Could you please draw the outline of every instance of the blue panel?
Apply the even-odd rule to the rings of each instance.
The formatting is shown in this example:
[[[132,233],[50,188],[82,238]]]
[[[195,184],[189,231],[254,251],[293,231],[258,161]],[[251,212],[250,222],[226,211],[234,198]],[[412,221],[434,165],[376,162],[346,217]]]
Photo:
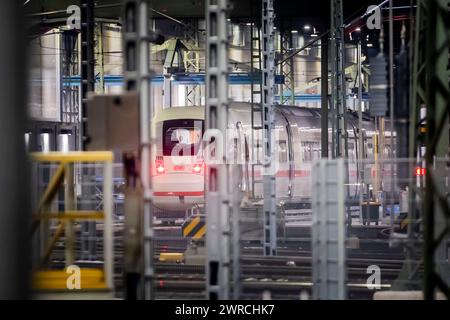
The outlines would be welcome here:
[[[192,73],[190,74],[174,74],[172,82],[175,85],[204,85],[205,81],[205,73]],[[229,85],[250,85],[253,81],[257,84],[260,79],[260,73],[253,74],[245,73],[231,73],[229,76]],[[121,86],[123,83],[123,75],[108,75],[103,78],[106,86]],[[321,102],[321,94],[297,94],[294,101],[315,102]],[[62,83],[65,85],[76,86],[80,86],[80,76],[72,76]],[[155,85],[162,85],[164,81],[164,75],[153,75],[151,82]],[[275,75],[275,83],[280,84],[284,82],[284,76],[280,75]],[[367,101],[369,99],[369,95],[366,91],[363,95],[363,100]],[[280,101],[280,97],[275,95],[275,101]],[[97,75],[96,82],[99,82],[99,78]]]
[[[201,85],[205,83],[205,73],[192,73],[190,74],[177,74],[173,75],[172,80],[173,84],[178,85]],[[231,73],[229,76],[229,85],[250,85],[253,81],[258,84],[261,79],[260,74],[238,73]],[[123,75],[107,75],[103,78],[106,85],[119,85],[123,83]],[[80,82],[80,76],[76,75],[69,78],[65,78],[64,85],[79,86]],[[154,75],[152,78],[152,83],[158,85],[163,84],[164,79],[164,75]],[[284,77],[280,75],[275,75],[275,83],[280,84],[284,82]],[[99,82],[99,78],[97,75],[96,81]]]

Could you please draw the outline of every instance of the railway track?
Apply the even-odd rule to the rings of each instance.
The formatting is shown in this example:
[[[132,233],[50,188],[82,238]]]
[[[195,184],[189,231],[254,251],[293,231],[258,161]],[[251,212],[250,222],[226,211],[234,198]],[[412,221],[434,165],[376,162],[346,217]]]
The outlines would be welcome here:
[[[310,237],[293,237],[279,239],[278,255],[274,257],[264,257],[261,241],[254,239],[241,239],[240,255],[241,277],[241,299],[260,299],[264,290],[270,290],[273,299],[298,299],[302,290],[311,295],[312,278]],[[190,241],[179,236],[177,230],[171,227],[166,233],[163,229],[159,229],[154,243],[155,257],[155,285],[157,298],[164,299],[203,299],[205,295],[205,269],[203,265],[191,265],[180,263],[164,263],[158,262],[160,253],[167,252],[185,252]],[[374,291],[367,288],[366,281],[368,276],[367,267],[371,265],[378,265],[382,271],[382,290],[389,289],[391,285],[398,276],[403,265],[405,256],[402,250],[398,248],[390,248],[388,239],[378,238],[374,239],[360,239],[360,249],[347,249],[347,283],[348,299],[371,299]],[[122,241],[123,236],[120,224],[114,227],[114,275],[117,297],[121,298],[123,294],[123,245]],[[57,246],[52,256],[52,268],[64,268],[64,248],[62,240]],[[94,266],[102,263],[97,261],[76,261],[81,267]],[[97,241],[96,250],[100,258],[103,248],[103,241]],[[79,255],[81,248],[81,243],[77,241],[75,249]],[[101,237],[101,229],[97,234]]]

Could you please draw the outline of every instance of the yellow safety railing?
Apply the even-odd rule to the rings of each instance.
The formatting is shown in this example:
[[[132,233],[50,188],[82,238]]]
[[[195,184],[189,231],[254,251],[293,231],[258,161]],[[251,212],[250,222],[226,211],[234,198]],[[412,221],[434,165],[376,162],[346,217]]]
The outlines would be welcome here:
[[[73,221],[103,220],[103,253],[104,261],[102,270],[97,269],[81,269],[81,277],[82,289],[113,289],[113,250],[112,209],[113,205],[112,184],[112,173],[113,153],[106,151],[95,151],[93,152],[66,152],[31,153],[31,160],[40,163],[54,163],[59,165],[51,178],[40,199],[33,217],[32,230],[33,234],[41,225],[41,229],[48,233],[48,220],[57,220],[59,223],[51,239],[44,234],[45,248],[41,257],[42,261],[34,274],[33,283],[35,289],[44,290],[67,289],[66,281],[69,275],[63,270],[45,270],[55,245],[63,234],[65,234],[65,251],[66,265],[74,265],[74,240]],[[103,211],[87,210],[76,210],[75,197],[74,163],[103,163]],[[65,210],[61,212],[51,212],[50,207],[62,184],[65,188]]]

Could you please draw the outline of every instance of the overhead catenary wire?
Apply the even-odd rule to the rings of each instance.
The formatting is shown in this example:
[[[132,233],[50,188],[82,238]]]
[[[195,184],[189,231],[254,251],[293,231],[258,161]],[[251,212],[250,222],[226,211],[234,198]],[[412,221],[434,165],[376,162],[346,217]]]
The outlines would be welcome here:
[[[287,60],[295,56],[304,50],[310,47],[323,38],[329,34],[330,30],[327,30],[321,34],[313,40],[309,42],[300,48],[291,53],[278,62],[276,62],[276,66],[283,63]],[[367,11],[362,15],[352,20],[348,23],[344,25],[344,29],[348,29],[349,28],[356,23],[371,14],[372,11]],[[380,8],[380,9],[389,2],[389,0],[385,0],[376,7]],[[360,9],[356,11],[347,18],[343,20],[348,20],[357,14],[363,7],[360,8]],[[408,8],[408,6],[404,6],[406,7],[399,7],[399,9],[402,8]]]

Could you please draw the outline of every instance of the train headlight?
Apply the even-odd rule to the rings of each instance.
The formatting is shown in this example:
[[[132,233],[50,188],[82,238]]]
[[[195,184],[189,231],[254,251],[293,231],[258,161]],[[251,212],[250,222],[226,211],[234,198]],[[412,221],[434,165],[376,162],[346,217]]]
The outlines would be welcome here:
[[[157,165],[156,169],[158,173],[164,173],[165,169],[163,165],[159,164],[161,165]]]
[[[157,156],[156,159],[155,163],[156,171],[159,174],[161,174],[165,172],[164,164],[164,160],[163,159],[161,156]]]
[[[202,164],[198,164],[198,163],[194,165],[192,170],[193,170],[194,173],[200,173],[202,169],[203,164],[202,166]]]

